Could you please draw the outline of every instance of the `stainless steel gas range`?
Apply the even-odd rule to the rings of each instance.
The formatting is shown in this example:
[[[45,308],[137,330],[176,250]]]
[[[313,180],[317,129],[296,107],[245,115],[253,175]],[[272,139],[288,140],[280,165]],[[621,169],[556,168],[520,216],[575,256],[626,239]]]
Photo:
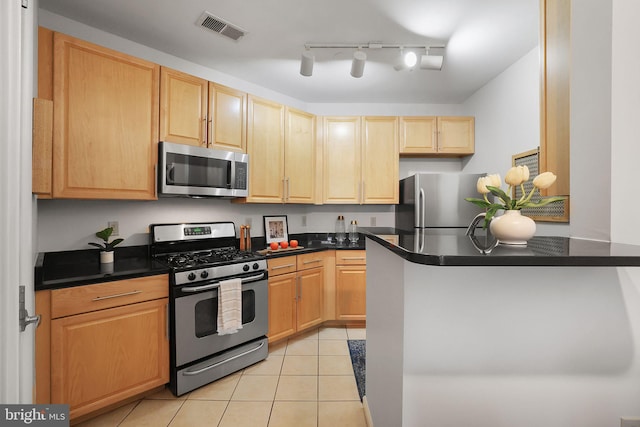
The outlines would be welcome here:
[[[233,222],[212,222],[208,223],[154,224],[150,226],[151,256],[171,268],[170,279],[169,329],[170,333],[170,389],[177,396],[181,395],[253,364],[267,357],[268,303],[267,264],[265,257],[256,253],[238,250],[235,229]],[[234,278],[241,279],[242,328],[235,333],[222,335],[218,334],[218,289],[221,281]]]

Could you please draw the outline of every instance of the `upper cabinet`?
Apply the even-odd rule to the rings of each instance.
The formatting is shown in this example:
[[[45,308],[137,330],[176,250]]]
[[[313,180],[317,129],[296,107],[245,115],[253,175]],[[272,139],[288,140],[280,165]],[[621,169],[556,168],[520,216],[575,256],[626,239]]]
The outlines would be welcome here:
[[[247,97],[246,93],[225,86],[210,82],[209,85],[209,115],[212,119],[208,128],[208,141],[211,148],[242,152],[246,152],[246,119]]]
[[[302,203],[309,204],[315,202],[316,170],[316,119],[314,115],[291,108],[285,108],[285,147],[284,172],[285,186],[284,201],[290,203]]]
[[[540,171],[553,171],[557,176],[557,181],[543,194],[569,196],[570,192],[569,178],[570,150],[570,23],[571,0],[559,0],[555,1],[541,0],[541,132],[540,155]]]
[[[244,201],[256,203],[315,203],[316,139],[315,116],[304,112],[250,95],[248,101],[247,138],[247,149],[249,156],[249,197]]]
[[[281,203],[284,199],[284,106],[253,96],[248,96],[247,136],[247,151],[249,155],[249,195],[246,199],[247,202],[270,203]]]
[[[160,115],[160,140],[219,149],[245,152],[246,116],[245,112],[247,99],[246,93],[242,92],[178,71],[163,66],[161,70]]]
[[[474,118],[462,116],[448,117],[400,117],[400,155],[407,155],[464,156],[474,154],[475,149],[474,144]]]
[[[160,140],[199,146],[207,146],[208,81],[191,75],[167,68],[162,66],[161,73],[161,85],[160,100],[161,104],[160,115]]]
[[[394,204],[398,202],[398,119],[394,117],[324,117],[323,122],[323,203],[366,204]]]
[[[58,33],[54,33],[53,78],[53,111],[52,196],[60,198],[131,199],[155,199],[155,171],[158,135],[160,69],[158,65]]]
[[[398,117],[364,117],[362,123],[362,192],[361,199],[364,204],[397,204],[399,200],[399,158],[398,135]]]

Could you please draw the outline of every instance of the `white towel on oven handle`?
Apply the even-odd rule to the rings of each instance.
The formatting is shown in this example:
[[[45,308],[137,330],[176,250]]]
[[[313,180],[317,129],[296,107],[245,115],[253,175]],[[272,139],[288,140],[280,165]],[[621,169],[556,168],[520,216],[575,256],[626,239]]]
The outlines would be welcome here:
[[[219,282],[218,294],[217,334],[222,335],[237,333],[239,329],[242,329],[242,280],[238,278]]]

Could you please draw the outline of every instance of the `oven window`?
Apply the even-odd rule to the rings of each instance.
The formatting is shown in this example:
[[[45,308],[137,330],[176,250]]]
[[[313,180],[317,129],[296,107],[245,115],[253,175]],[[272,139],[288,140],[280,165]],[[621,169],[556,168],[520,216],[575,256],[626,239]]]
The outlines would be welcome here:
[[[231,184],[231,161],[222,159],[209,158],[173,153],[167,153],[167,167],[166,184],[170,185],[185,186],[191,186],[217,188],[230,188]]]
[[[195,331],[196,337],[200,338],[215,334],[217,330],[218,301],[217,292],[215,297],[197,302],[195,306]],[[255,291],[251,290],[242,291],[242,325],[252,322],[255,318]]]

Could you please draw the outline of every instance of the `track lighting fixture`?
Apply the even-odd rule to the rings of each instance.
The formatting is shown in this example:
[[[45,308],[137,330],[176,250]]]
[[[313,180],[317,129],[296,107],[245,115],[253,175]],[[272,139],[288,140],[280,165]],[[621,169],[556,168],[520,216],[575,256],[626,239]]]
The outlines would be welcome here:
[[[350,75],[356,78],[359,78],[363,76],[364,67],[366,59],[366,54],[359,50],[354,53],[352,63],[351,71]]]
[[[393,64],[395,70],[399,71],[407,69],[414,69],[420,59],[420,69],[435,70],[442,70],[444,55],[444,46],[405,45],[395,44],[388,44],[380,42],[370,42],[361,44],[342,44],[338,43],[334,44],[321,44],[307,43],[301,57],[300,74],[304,76],[310,76],[312,75],[315,56],[311,54],[311,49],[355,49],[353,56],[350,73],[353,77],[358,78],[362,77],[367,56],[363,49],[368,49],[373,51],[392,48],[400,50],[400,57]],[[420,54],[425,51],[424,55]]]
[[[427,49],[427,54],[421,56],[420,67],[421,69],[434,70],[441,70],[442,68],[444,57],[444,48],[438,47],[431,47]]]
[[[306,50],[302,53],[301,57],[300,74],[307,77],[312,75],[314,62],[315,57],[310,50]]]

